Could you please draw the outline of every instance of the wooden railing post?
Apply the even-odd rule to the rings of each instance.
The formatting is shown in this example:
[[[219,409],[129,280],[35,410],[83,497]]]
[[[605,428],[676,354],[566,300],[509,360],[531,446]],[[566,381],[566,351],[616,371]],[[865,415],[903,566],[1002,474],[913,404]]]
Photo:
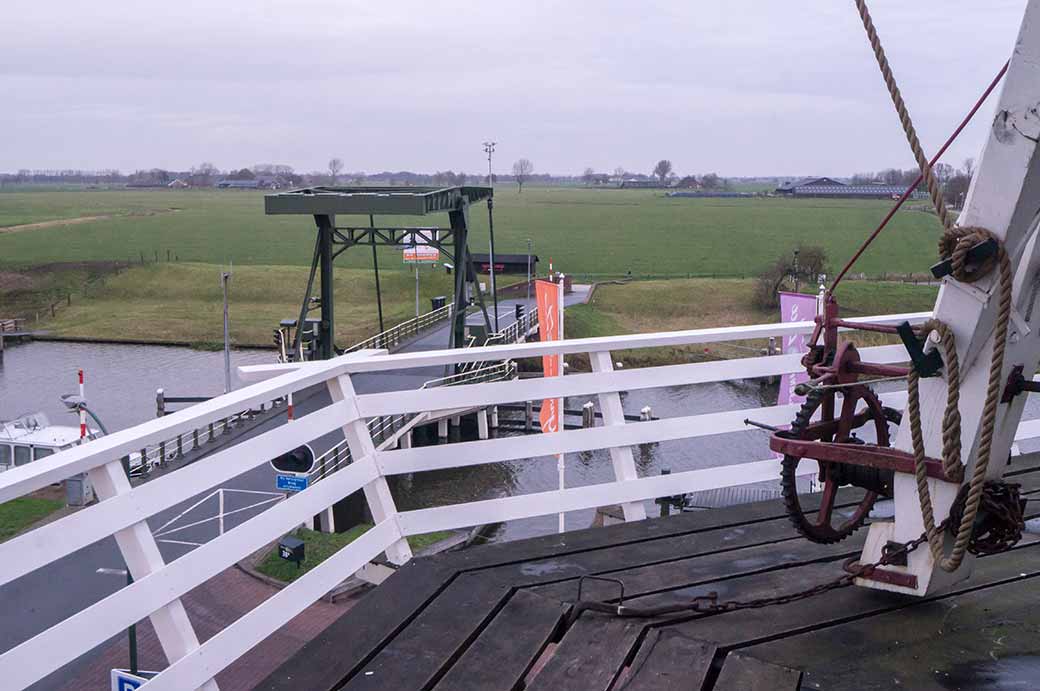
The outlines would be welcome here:
[[[616,481],[634,480],[638,478],[631,447],[624,447],[614,447],[609,450]],[[618,391],[598,394],[604,426],[625,425],[623,409]],[[589,352],[590,361],[593,372],[602,373],[612,372],[614,368],[610,351]],[[641,501],[622,504],[623,513],[626,521],[642,520],[646,518],[645,508]]]
[[[346,424],[343,429],[352,459],[358,460],[375,457],[376,451],[371,434],[365,421],[359,415],[356,403],[356,393],[348,373],[328,380],[327,385],[333,402],[346,401],[351,411],[349,417],[354,420]],[[388,520],[393,521],[395,529],[400,538],[386,549],[387,559],[396,564],[403,564],[412,558],[412,552],[397,523],[397,508],[385,477],[381,474],[375,479],[364,486],[365,496],[374,521],[378,524]]]
[[[169,663],[173,663],[199,647],[199,641],[180,599],[175,599],[152,613],[149,618]],[[166,565],[151,531],[146,521],[141,521],[115,533],[114,537],[121,552],[127,568],[135,581],[140,581],[150,574],[160,570]],[[90,480],[100,501],[131,491],[131,486],[120,461],[112,461],[89,472]],[[211,679],[201,687],[207,691],[217,691],[218,687],[215,681]]]

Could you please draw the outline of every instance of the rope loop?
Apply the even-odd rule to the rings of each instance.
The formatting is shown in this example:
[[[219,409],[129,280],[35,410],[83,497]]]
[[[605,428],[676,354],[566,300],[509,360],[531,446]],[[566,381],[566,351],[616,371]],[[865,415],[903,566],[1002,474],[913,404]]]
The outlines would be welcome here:
[[[941,258],[951,260],[953,277],[957,280],[964,283],[971,283],[989,274],[996,265],[998,260],[996,256],[991,256],[987,258],[970,273],[966,268],[967,252],[977,245],[991,239],[1000,244],[999,238],[985,228],[972,226],[962,227],[954,226],[945,231],[942,235],[939,242],[939,254]]]

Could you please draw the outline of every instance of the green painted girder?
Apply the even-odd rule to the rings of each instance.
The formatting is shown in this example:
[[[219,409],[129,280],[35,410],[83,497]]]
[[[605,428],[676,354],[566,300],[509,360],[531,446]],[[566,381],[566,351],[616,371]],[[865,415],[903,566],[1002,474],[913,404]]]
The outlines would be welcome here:
[[[490,187],[461,186],[445,187],[345,187],[319,186],[280,193],[265,195],[265,214],[350,215],[423,215],[438,212],[446,212],[459,208],[460,201],[464,199],[470,203],[489,198],[494,194]]]

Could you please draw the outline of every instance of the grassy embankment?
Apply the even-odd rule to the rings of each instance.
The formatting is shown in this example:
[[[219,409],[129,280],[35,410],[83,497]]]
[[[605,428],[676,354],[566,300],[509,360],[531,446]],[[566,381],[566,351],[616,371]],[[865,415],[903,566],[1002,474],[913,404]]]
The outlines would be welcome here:
[[[343,533],[324,533],[302,528],[291,534],[305,541],[305,559],[298,569],[295,563],[280,559],[277,546],[271,550],[257,566],[257,570],[270,577],[287,582],[291,582],[308,572],[343,547],[356,539],[373,527],[369,524],[360,524]],[[441,531],[432,533],[407,537],[408,542],[414,552],[452,536],[450,531]]]
[[[0,233],[0,316],[30,313],[44,304],[42,328],[67,336],[208,343],[220,340],[219,263],[233,260],[236,273],[232,283],[232,336],[238,344],[266,344],[277,321],[297,313],[313,248],[313,222],[306,216],[264,216],[260,192],[203,190],[113,191],[0,191],[0,226],[92,215],[111,216],[101,220]],[[667,199],[658,191],[528,187],[521,195],[511,186],[496,191],[496,246],[499,252],[526,252],[526,238],[532,238],[544,271],[549,260],[581,281],[633,274],[637,276],[750,276],[801,242],[823,245],[834,263],[849,255],[890,203],[882,201],[764,199]],[[613,329],[606,323],[628,315],[632,322],[618,325],[618,330],[671,328],[676,323],[736,323],[750,309],[740,296],[749,291],[724,284],[707,291],[668,282],[652,282],[624,289],[627,296],[574,315],[572,325],[591,320],[591,333]],[[933,254],[938,225],[933,215],[909,210],[900,213],[856,268],[870,275],[918,273]],[[358,246],[337,259],[337,316],[340,344],[373,334],[376,324],[370,250]],[[379,250],[387,325],[414,313],[413,277],[395,249]],[[451,292],[449,278],[432,270],[423,274],[423,310],[429,296]],[[471,209],[473,251],[485,250],[487,217],[481,204]],[[104,273],[115,261],[139,266],[79,289],[89,273]],[[447,222],[440,217],[377,218],[377,223],[427,225]],[[72,291],[72,304],[51,321],[47,304]],[[864,312],[883,312],[883,297],[866,293]],[[367,225],[368,218],[339,217],[339,224]]]
[[[85,296],[74,298],[72,305],[58,310],[57,317],[42,324],[53,335],[65,337],[187,343],[203,346],[222,342],[222,295],[217,265],[187,263],[162,263],[138,267],[109,277],[87,289]],[[272,331],[282,319],[297,317],[309,270],[300,266],[235,266],[230,285],[230,317],[232,342],[237,346],[271,345]],[[335,272],[337,341],[342,347],[364,339],[379,331],[372,273],[356,269],[339,269]],[[414,275],[390,271],[382,277],[384,324],[388,327],[414,317]],[[451,293],[451,277],[428,267],[421,272],[421,311],[429,310],[429,297]]]
[[[0,542],[7,540],[42,518],[59,509],[65,505],[63,501],[47,497],[25,496],[0,504]]]
[[[780,321],[776,310],[766,311],[752,306],[753,281],[729,279],[686,279],[680,280],[635,282],[625,285],[600,285],[589,304],[568,308],[565,323],[566,335],[573,338],[703,328],[722,325],[739,325]],[[870,281],[850,281],[842,284],[838,294],[845,317],[929,310],[934,304],[937,288],[932,286]],[[712,358],[728,358],[754,356],[765,345],[765,341],[746,341],[738,344],[724,343],[693,347],[644,349],[623,352],[614,356],[633,367]],[[876,334],[860,334],[856,339],[858,343],[872,344],[882,342]]]

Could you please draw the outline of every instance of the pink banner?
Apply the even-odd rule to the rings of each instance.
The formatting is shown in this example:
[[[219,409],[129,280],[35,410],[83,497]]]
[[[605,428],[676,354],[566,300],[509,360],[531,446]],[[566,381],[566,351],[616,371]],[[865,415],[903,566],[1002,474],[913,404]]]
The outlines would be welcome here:
[[[816,316],[817,304],[817,296],[794,293],[780,292],[781,321],[784,323],[813,320]],[[801,403],[805,398],[794,393],[795,386],[808,380],[807,372],[802,371],[791,374],[784,374],[781,379],[778,400],[779,405]],[[783,354],[804,354],[808,338],[806,334],[789,335],[783,339],[782,350]]]

